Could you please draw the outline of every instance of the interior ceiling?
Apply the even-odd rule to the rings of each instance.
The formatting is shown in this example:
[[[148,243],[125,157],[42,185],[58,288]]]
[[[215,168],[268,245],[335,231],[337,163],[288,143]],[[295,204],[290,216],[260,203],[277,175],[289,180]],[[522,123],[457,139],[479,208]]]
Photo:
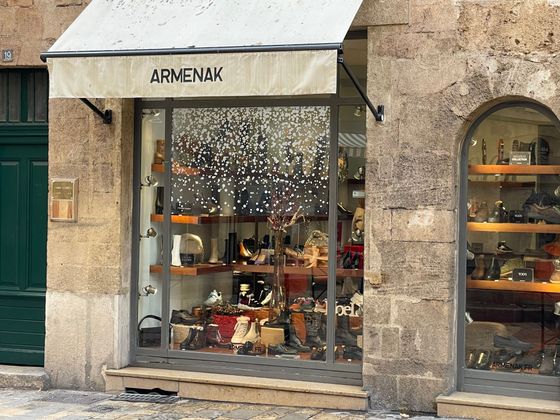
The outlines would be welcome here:
[[[501,120],[505,119],[512,120],[518,120],[522,123],[551,124],[550,119],[539,112],[530,108],[518,107],[514,107],[512,108],[506,108],[496,112],[492,114],[489,118],[492,119],[492,118]]]
[[[344,41],[343,48],[345,61],[350,65],[357,66],[367,66],[367,39],[350,39]]]

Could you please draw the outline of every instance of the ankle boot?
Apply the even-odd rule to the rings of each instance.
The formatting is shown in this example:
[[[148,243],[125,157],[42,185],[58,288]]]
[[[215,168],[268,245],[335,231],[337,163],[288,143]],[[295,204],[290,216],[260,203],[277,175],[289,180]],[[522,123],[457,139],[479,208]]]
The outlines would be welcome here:
[[[488,280],[496,280],[500,279],[500,265],[497,259],[493,257],[491,261],[491,263],[485,274],[484,278]]]
[[[196,334],[195,327],[189,327],[189,330],[186,338],[180,344],[180,349],[183,350],[188,350],[190,344],[193,340]]]
[[[344,315],[342,316],[337,316],[337,321],[338,325],[336,331],[336,341],[349,346],[357,346],[357,338],[350,333],[349,322],[349,315]]]
[[[188,349],[191,350],[197,350],[202,348],[206,345],[204,328],[202,326],[198,326],[193,328],[195,330],[195,334],[192,340],[188,345]]]
[[[321,313],[317,313],[304,313],[307,335],[305,345],[313,347],[323,347],[324,345],[319,335],[319,331],[321,327],[322,315]]]
[[[486,269],[485,262],[485,258],[483,254],[480,254],[475,257],[475,268],[473,272],[471,274],[471,279],[476,280],[484,279],[484,277]]]
[[[156,193],[155,210],[155,214],[163,214],[164,204],[164,187],[160,186],[156,187]]]
[[[230,347],[230,344],[224,341],[219,331],[219,326],[216,324],[208,324],[206,331],[206,341],[207,345],[211,346],[222,347]]]

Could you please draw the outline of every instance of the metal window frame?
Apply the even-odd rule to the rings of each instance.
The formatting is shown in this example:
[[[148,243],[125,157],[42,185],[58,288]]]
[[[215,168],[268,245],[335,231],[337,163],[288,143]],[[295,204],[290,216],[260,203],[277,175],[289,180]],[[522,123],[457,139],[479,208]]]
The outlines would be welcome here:
[[[135,187],[133,202],[133,246],[131,295],[133,299],[130,331],[131,337],[131,366],[164,366],[170,369],[227,373],[238,375],[258,376],[355,385],[362,386],[362,365],[352,365],[335,363],[334,345],[335,335],[336,258],[329,259],[328,273],[328,322],[331,327],[327,332],[327,362],[287,360],[246,356],[197,352],[187,352],[168,349],[169,331],[166,327],[162,329],[162,341],[159,349],[141,348],[137,346],[138,295],[139,229],[140,189]],[[265,107],[298,106],[325,106],[330,108],[330,120],[331,144],[329,154],[329,230],[335,232],[338,220],[337,206],[338,190],[337,173],[339,106],[364,106],[360,98],[339,98],[335,94],[327,97],[317,98],[285,98],[185,99],[168,99],[153,101],[135,100],[135,109],[134,186],[139,185],[142,178],[140,172],[141,140],[141,125],[142,111],[148,109],[161,109],[165,114],[166,156],[171,156],[171,134],[173,109],[182,108]],[[171,210],[170,207],[170,188],[165,188],[163,236],[169,239]],[[165,280],[161,295],[162,313],[162,325],[169,323],[169,282]],[[169,279],[170,241],[164,241],[164,271],[161,275],[163,279]],[[336,235],[329,235],[329,253],[336,255]],[[165,178],[168,186],[171,179],[171,166],[166,164]]]
[[[457,211],[459,231],[458,239],[457,290],[458,303],[457,308],[457,335],[456,339],[457,351],[457,389],[460,391],[509,396],[524,398],[535,398],[551,400],[557,400],[560,393],[560,377],[554,377],[503,372],[480,371],[466,368],[465,363],[465,322],[466,300],[466,279],[467,227],[468,175],[468,156],[470,141],[480,124],[492,114],[503,109],[523,107],[534,110],[549,118],[560,132],[560,120],[551,110],[538,103],[525,100],[514,100],[497,104],[484,112],[471,124],[460,148],[459,211]]]

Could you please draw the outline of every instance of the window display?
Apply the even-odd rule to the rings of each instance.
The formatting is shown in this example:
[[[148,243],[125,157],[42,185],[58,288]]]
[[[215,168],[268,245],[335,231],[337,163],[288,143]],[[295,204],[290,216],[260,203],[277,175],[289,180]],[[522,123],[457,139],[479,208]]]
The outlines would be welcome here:
[[[560,288],[557,271],[560,266],[560,249],[557,245],[560,236],[560,132],[555,121],[533,108],[513,106],[494,111],[480,123],[471,137],[468,158],[467,282],[465,356],[465,366],[469,369],[547,376],[560,376],[560,318],[555,308],[560,303]]]
[[[355,106],[339,107],[340,133],[338,140],[332,138],[332,106],[255,107],[176,107],[165,110],[143,109],[140,208],[138,347],[148,349],[166,349],[172,357],[196,353],[308,361],[327,362],[327,339],[329,327],[335,330],[332,362],[361,364],[362,355],[362,292],[365,202],[365,113],[355,116]],[[335,324],[329,325],[329,287],[336,288],[333,306]],[[335,231],[329,228],[329,200],[336,200]],[[329,282],[330,241],[334,242],[335,277]],[[332,148],[337,156],[338,179],[330,179]],[[166,127],[166,112],[170,112],[170,127]]]

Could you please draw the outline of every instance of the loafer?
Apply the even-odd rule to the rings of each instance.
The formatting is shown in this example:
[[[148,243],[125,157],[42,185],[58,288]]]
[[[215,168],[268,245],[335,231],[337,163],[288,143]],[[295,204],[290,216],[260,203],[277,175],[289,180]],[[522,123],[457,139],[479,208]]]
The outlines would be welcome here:
[[[295,355],[299,352],[298,351],[283,344],[276,344],[278,345],[274,345],[268,346],[268,350],[270,354],[288,354]]]
[[[495,335],[494,338],[494,346],[498,348],[506,348],[523,351],[527,351],[533,348],[533,344],[526,342],[520,340],[512,336],[506,337]]]

